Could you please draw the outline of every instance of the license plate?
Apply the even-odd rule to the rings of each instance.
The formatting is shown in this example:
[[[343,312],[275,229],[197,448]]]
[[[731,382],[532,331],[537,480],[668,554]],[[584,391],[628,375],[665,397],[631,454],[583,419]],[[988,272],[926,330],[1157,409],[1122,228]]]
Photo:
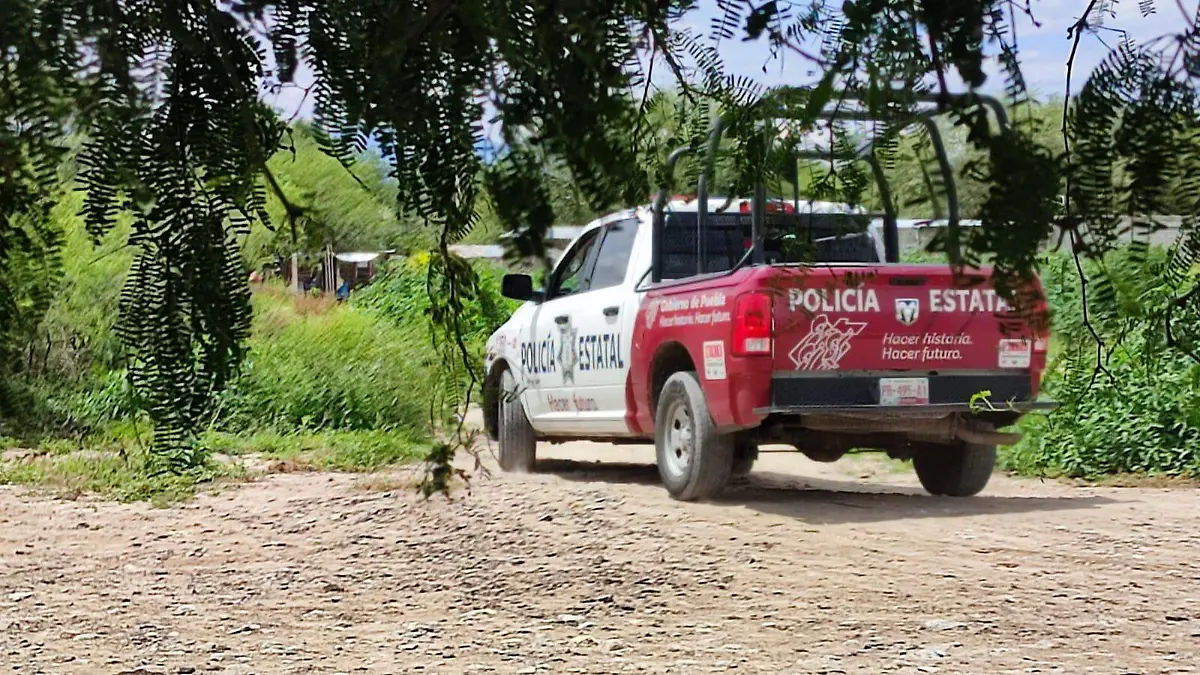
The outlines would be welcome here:
[[[929,386],[927,378],[881,378],[879,382],[880,388],[880,405],[887,406],[908,406],[927,405],[929,401]]]

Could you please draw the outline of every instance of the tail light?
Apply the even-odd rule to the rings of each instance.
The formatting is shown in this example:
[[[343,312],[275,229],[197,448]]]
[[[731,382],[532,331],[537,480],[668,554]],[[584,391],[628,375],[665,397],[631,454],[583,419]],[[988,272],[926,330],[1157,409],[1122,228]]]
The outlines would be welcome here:
[[[743,294],[736,300],[732,342],[732,351],[734,355],[742,356],[771,354],[773,324],[771,296],[766,292],[756,291]]]
[[[1035,339],[1033,343],[1033,351],[1036,353],[1045,353],[1048,351],[1049,343],[1048,337],[1044,336]]]

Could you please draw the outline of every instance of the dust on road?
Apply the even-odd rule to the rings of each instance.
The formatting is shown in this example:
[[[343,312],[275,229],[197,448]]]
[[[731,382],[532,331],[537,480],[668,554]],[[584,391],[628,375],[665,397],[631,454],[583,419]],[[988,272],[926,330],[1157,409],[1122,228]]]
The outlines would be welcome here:
[[[1192,490],[1082,488],[997,478],[981,497],[961,500],[925,496],[911,476],[860,461],[818,466],[794,454],[764,456],[754,474],[713,504],[681,504],[665,496],[646,449],[577,444],[542,448],[539,474],[480,479],[454,502],[422,501],[405,490],[382,491],[378,479],[328,474],[282,474],[169,509],[27,496],[17,488],[0,488],[0,661],[13,673],[701,673],[730,671],[748,673],[1181,673],[1200,668],[1200,538],[1194,534],[1200,496]]]

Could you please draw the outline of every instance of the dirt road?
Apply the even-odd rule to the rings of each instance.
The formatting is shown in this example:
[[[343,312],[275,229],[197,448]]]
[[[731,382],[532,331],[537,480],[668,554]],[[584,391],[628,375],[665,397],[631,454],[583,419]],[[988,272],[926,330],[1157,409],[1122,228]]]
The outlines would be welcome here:
[[[984,496],[962,501],[927,497],[909,475],[858,462],[818,466],[794,454],[765,456],[750,478],[713,505],[672,503],[658,485],[649,450],[582,445],[543,449],[539,474],[480,480],[454,503],[424,502],[375,478],[322,474],[280,475],[168,509],[30,497],[15,488],[0,488],[0,661],[13,673],[711,673],[1178,673],[1200,669],[1200,494],[1192,490],[1088,489],[997,478]]]

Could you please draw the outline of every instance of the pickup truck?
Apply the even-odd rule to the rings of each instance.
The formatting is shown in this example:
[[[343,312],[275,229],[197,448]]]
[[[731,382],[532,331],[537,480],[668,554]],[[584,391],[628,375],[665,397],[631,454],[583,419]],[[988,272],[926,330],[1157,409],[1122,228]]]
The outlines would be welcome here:
[[[751,199],[708,199],[704,228],[697,228],[700,200],[675,197],[657,206],[632,209],[591,222],[566,250],[541,289],[526,275],[505,275],[501,292],[524,303],[486,343],[484,402],[485,430],[498,444],[499,463],[505,471],[531,471],[538,441],[582,440],[655,444],[658,473],[671,496],[686,501],[717,496],[733,476],[750,472],[760,445],[790,445],[815,461],[832,462],[853,451],[876,450],[911,462],[928,493],[970,497],[985,488],[994,467],[997,445],[1014,443],[1020,435],[999,431],[1037,407],[1040,376],[1046,365],[1047,334],[1010,307],[994,289],[987,267],[955,275],[948,266],[886,263],[879,230],[850,208],[822,202],[769,202],[760,235],[751,220]]]

